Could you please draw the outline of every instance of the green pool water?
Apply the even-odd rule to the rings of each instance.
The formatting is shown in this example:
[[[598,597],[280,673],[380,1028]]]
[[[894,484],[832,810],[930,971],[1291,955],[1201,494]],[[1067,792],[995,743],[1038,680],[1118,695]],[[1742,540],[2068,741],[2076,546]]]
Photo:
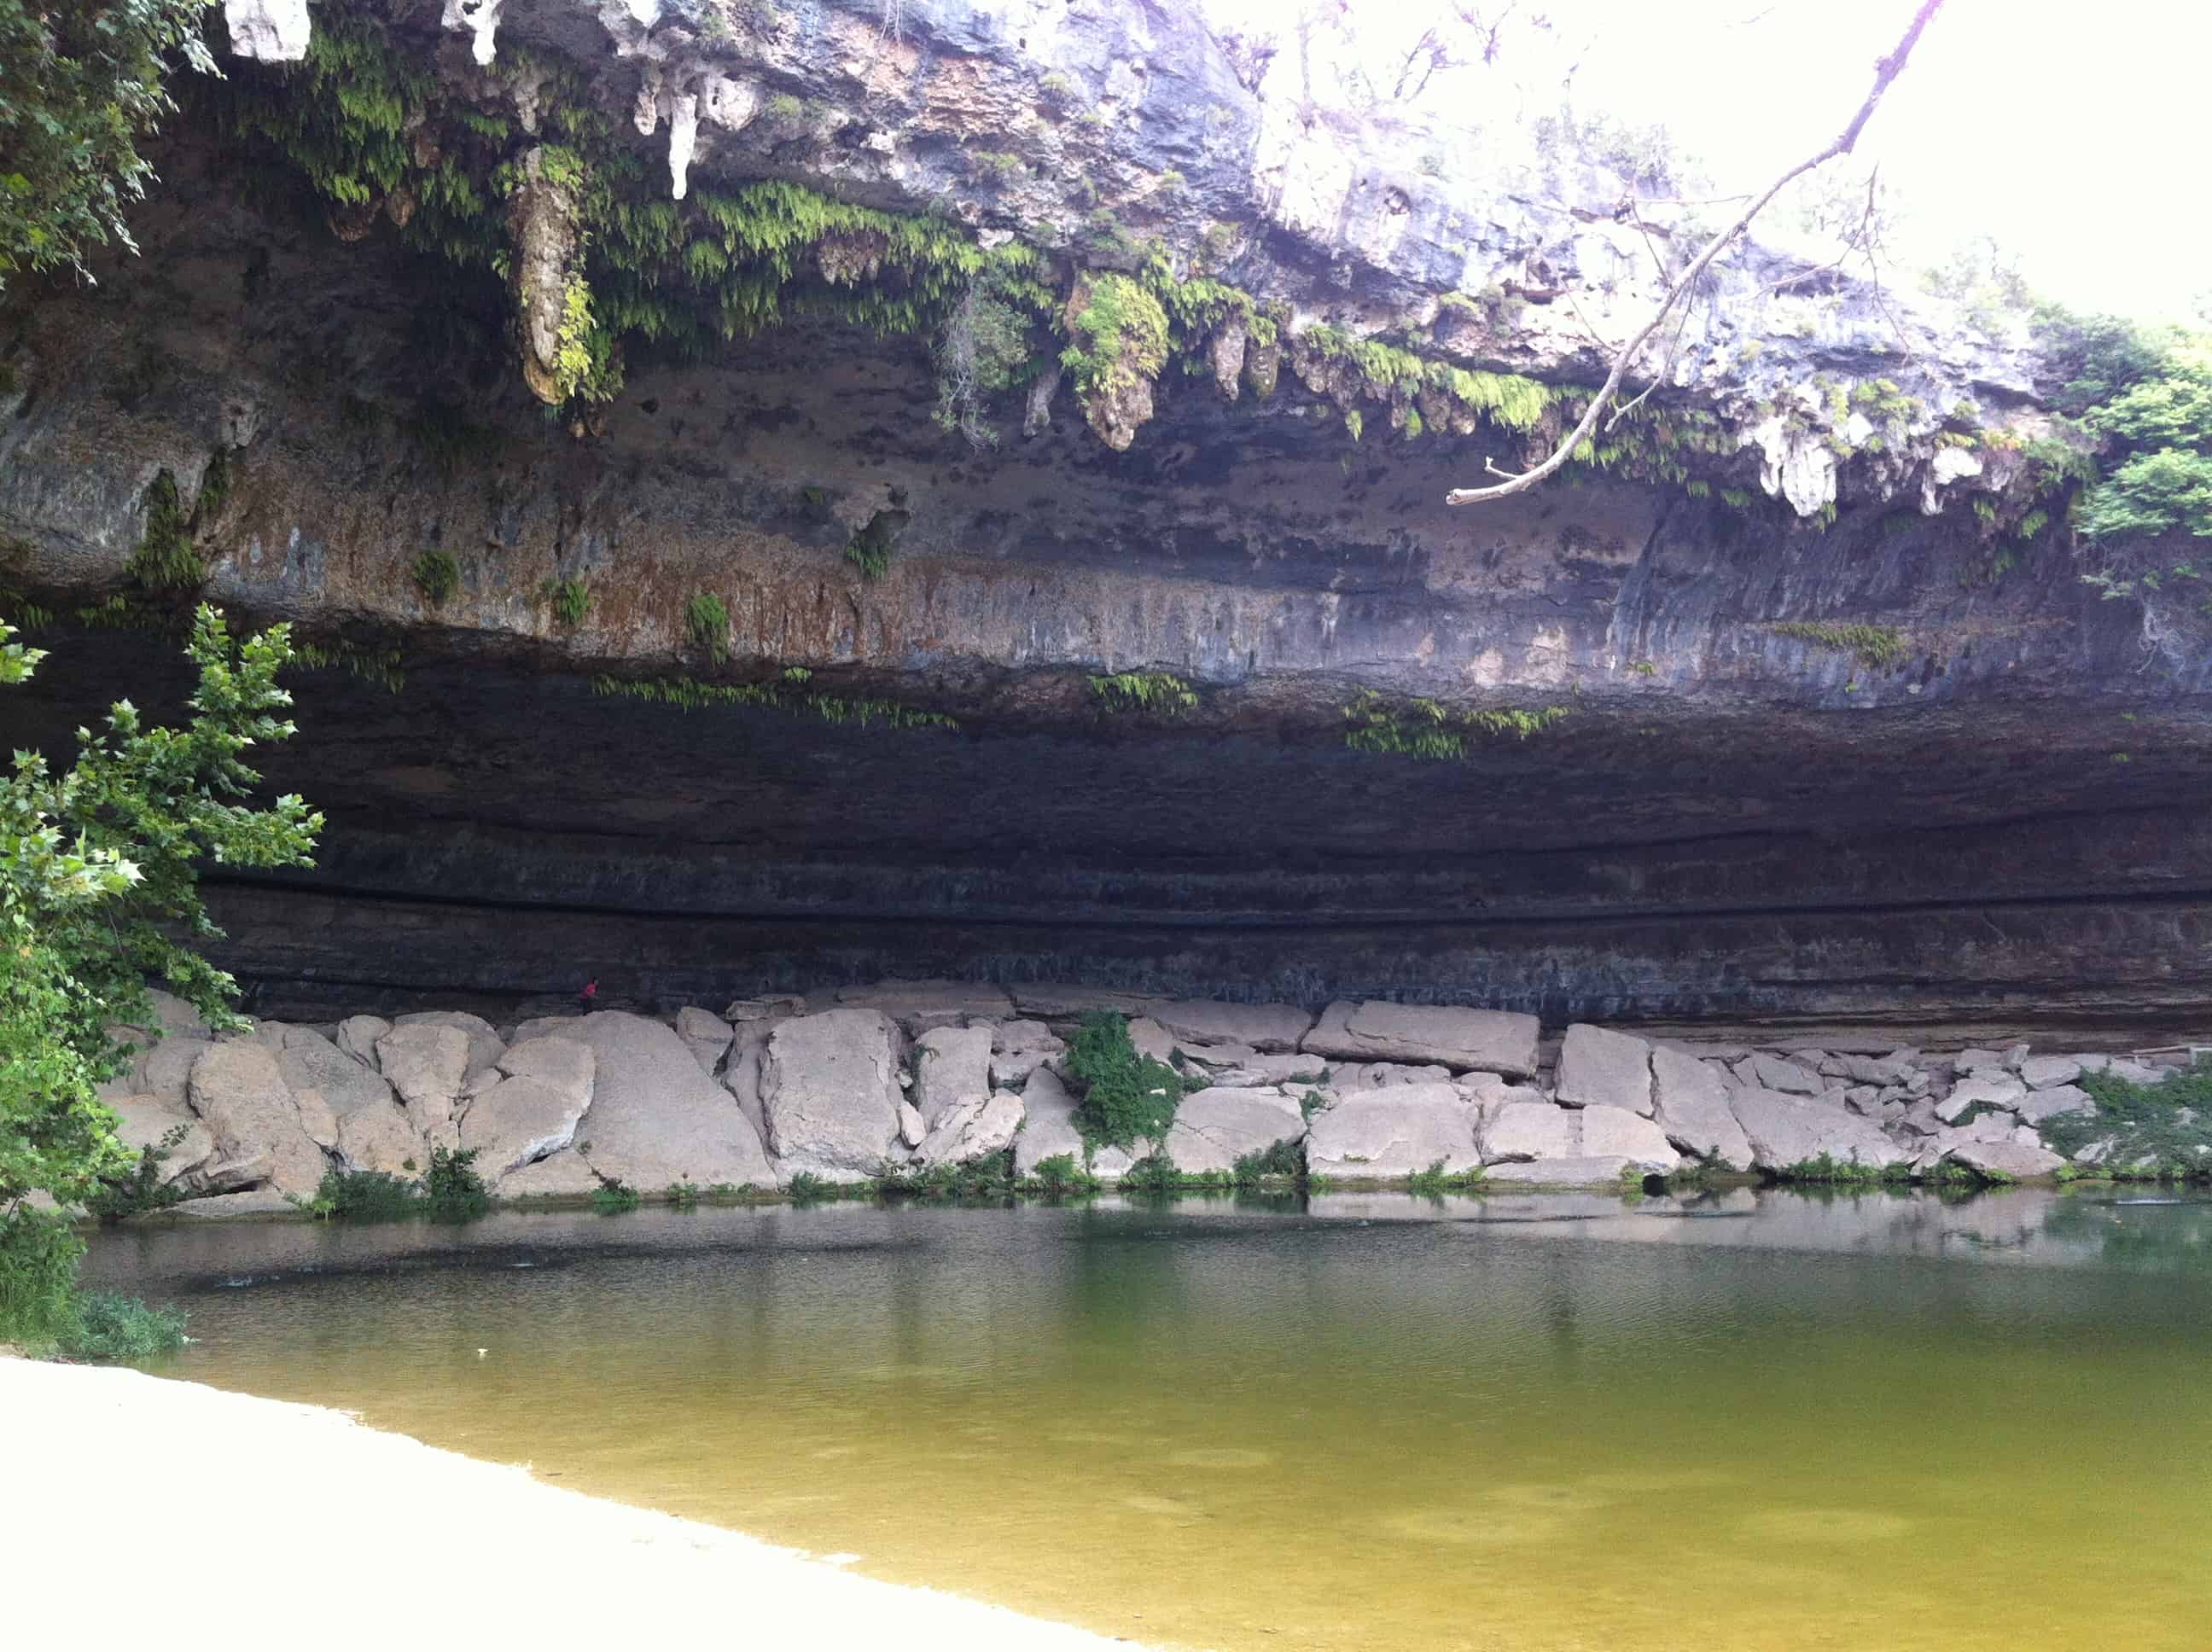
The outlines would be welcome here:
[[[955,1590],[1156,1644],[1225,1649],[2189,1648],[2212,1647],[2212,1201],[2135,1203],[2109,1193],[1830,1197],[1740,1191],[1699,1199],[1317,1197],[1307,1204],[1218,1200],[980,1209],[828,1207],[497,1217],[470,1227],[175,1226],[101,1235],[88,1265],[95,1280],[186,1304],[198,1342],[161,1370],[218,1386],[357,1409],[368,1422],[611,1496],[842,1556],[871,1575]],[[315,1494],[259,1466],[311,1519]]]

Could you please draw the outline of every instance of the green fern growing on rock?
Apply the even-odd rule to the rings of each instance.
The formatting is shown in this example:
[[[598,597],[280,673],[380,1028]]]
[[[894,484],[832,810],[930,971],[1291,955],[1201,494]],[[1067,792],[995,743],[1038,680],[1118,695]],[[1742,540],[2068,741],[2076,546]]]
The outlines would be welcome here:
[[[421,552],[410,567],[410,579],[424,600],[434,606],[442,605],[459,590],[460,571],[453,556],[440,549]]]
[[[547,580],[541,592],[550,604],[556,621],[564,628],[572,629],[582,622],[589,610],[590,593],[588,581],[580,576],[557,580]]]
[[[714,665],[721,665],[731,656],[728,637],[729,616],[726,606],[720,596],[702,592],[692,597],[685,605],[684,620],[686,635],[690,642],[703,650]]]

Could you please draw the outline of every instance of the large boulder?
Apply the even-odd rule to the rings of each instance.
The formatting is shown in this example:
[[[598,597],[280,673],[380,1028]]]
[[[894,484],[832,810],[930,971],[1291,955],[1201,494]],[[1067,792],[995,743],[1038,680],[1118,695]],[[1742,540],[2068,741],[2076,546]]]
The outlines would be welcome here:
[[[1073,1120],[1078,1102],[1061,1079],[1049,1067],[1039,1066],[1031,1072],[1023,1091],[1025,1121],[1015,1140],[1017,1175],[1030,1176],[1044,1159],[1066,1155],[1079,1167],[1085,1163],[1085,1145]]]
[[[1036,1020],[1018,1019],[991,1025],[990,1075],[992,1088],[1020,1091],[1036,1068],[1065,1054],[1066,1045],[1042,1023]]]
[[[1937,1104],[1937,1114],[1947,1123],[1954,1123],[1971,1108],[1978,1105],[2009,1110],[2020,1103],[2027,1095],[2027,1087],[2015,1078],[1986,1067],[1958,1082],[1948,1096]]]
[[[576,1128],[576,1151],[599,1177],[649,1193],[686,1180],[699,1185],[772,1186],[775,1181],[760,1139],[727,1091],[706,1075],[677,1033],[660,1023],[623,1011],[600,1011],[562,1024],[561,1036],[587,1043],[596,1057],[590,1106]]]
[[[949,1110],[925,1136],[915,1157],[925,1167],[963,1164],[1006,1151],[1022,1130],[1025,1111],[1022,1096],[1004,1091],[962,1102]]]
[[[731,1023],[700,1007],[686,1006],[678,1011],[676,1029],[707,1074],[713,1076],[718,1072],[734,1041],[734,1029]]]
[[[377,1064],[376,1042],[392,1030],[392,1023],[382,1017],[366,1014],[349,1017],[339,1023],[335,1040],[336,1048],[374,1071]]]
[[[1407,1084],[1447,1083],[1452,1080],[1451,1070],[1441,1064],[1419,1064],[1379,1062],[1339,1064],[1326,1075],[1328,1084],[1345,1093]]]
[[[992,1096],[992,1029],[987,1025],[972,1027],[944,1026],[932,1029],[915,1039],[913,1048],[914,1091],[912,1098],[927,1127],[933,1130],[953,1108],[972,1102],[980,1106]]]
[[[450,1148],[456,1145],[455,1108],[467,1079],[471,1045],[468,1030],[433,1021],[403,1021],[377,1042],[380,1066],[382,1074],[398,1091],[416,1127],[429,1143]]]
[[[2027,1058],[2020,1064],[2018,1075],[2032,1091],[2075,1084],[2082,1072],[2081,1062],[2069,1056],[2048,1055]]]
[[[1177,1040],[1192,1044],[1242,1044],[1256,1054],[1281,1054],[1299,1051],[1301,1041],[1314,1024],[1314,1016],[1304,1008],[1283,1005],[1181,1000],[1152,1005],[1150,1014]]]
[[[556,1151],[544,1158],[526,1164],[502,1176],[498,1185],[497,1193],[503,1200],[571,1199],[592,1195],[606,1184],[574,1149]]]
[[[902,1155],[898,1141],[901,1058],[899,1031],[884,1012],[872,1008],[842,1008],[778,1023],[769,1039],[763,1066],[762,1102],[767,1125],[767,1144],[786,1176],[805,1172],[832,1181],[857,1181],[875,1175],[888,1158]]]
[[[1165,1140],[1164,1151],[1178,1169],[1196,1175],[1232,1171],[1239,1158],[1267,1152],[1281,1142],[1297,1143],[1306,1133],[1305,1121],[1298,1104],[1275,1090],[1207,1088],[1183,1098]]]
[[[1655,1121],[1627,1108],[1607,1106],[1585,1106],[1579,1119],[1583,1157],[1625,1159],[1641,1170],[1664,1174],[1680,1167],[1680,1157]]]
[[[1673,1145],[1710,1163],[1743,1172],[1754,1168],[1754,1156],[1749,1141],[1729,1105],[1728,1092],[1713,1066],[1684,1052],[1661,1046],[1652,1051],[1655,1108],[1653,1118]]]
[[[1581,1154],[1581,1138],[1577,1112],[1544,1102],[1513,1101],[1492,1108],[1482,1116],[1480,1137],[1485,1163],[1572,1158]]]
[[[1307,1157],[1310,1174],[1349,1179],[1398,1177],[1423,1172],[1440,1164],[1447,1175],[1477,1169],[1483,1163],[1476,1132],[1480,1111],[1448,1083],[1392,1087],[1344,1095],[1335,1106],[1316,1114],[1308,1128]]]
[[[2096,1104],[2093,1097],[2078,1086],[2069,1084],[2033,1090],[2015,1104],[2013,1110],[2023,1122],[2037,1127],[2051,1118],[2069,1113],[2094,1111]]]
[[[404,1109],[388,1100],[356,1108],[336,1118],[333,1146],[343,1168],[353,1171],[377,1171],[401,1176],[415,1175],[428,1167],[431,1145]]]
[[[1558,1102],[1571,1108],[1601,1104],[1649,1116],[1654,1107],[1650,1066],[1651,1045],[1644,1039],[1585,1023],[1569,1025],[1561,1047],[1555,1088]]]
[[[1882,1167],[1904,1162],[1911,1156],[1894,1144],[1875,1122],[1847,1110],[1763,1089],[1741,1089],[1730,1094],[1729,1102],[1752,1149],[1753,1163],[1759,1169],[1777,1171],[1825,1157],[1835,1162]]]
[[[164,1036],[137,1059],[137,1093],[155,1096],[179,1106],[188,1105],[189,1078],[201,1054],[210,1048],[210,1040],[173,1031]]]
[[[196,1175],[215,1157],[217,1151],[212,1131],[185,1103],[148,1094],[109,1098],[107,1104],[117,1116],[117,1138],[135,1154],[153,1147],[164,1152],[157,1178],[160,1184],[180,1183],[188,1187],[197,1187]],[[163,1149],[161,1145],[173,1133],[181,1133],[173,1145]]]
[[[246,1166],[258,1167],[252,1178],[283,1193],[307,1198],[316,1192],[330,1164],[322,1149],[303,1127],[294,1094],[284,1080],[276,1051],[258,1039],[237,1038],[209,1044],[202,1049],[191,1070],[188,1090],[191,1109],[205,1122],[216,1146],[213,1165],[221,1178],[241,1186]]]
[[[295,1026],[285,1029],[278,1064],[286,1081],[295,1091],[318,1090],[335,1116],[341,1120],[354,1112],[392,1104],[392,1086],[368,1066],[310,1028]]]
[[[1467,1008],[1340,1001],[1330,1004],[1301,1042],[1302,1051],[1349,1060],[1383,1060],[1440,1063],[1455,1070],[1480,1069],[1516,1078],[1535,1072],[1540,1023],[1534,1015]]]
[[[467,1055],[465,1068],[465,1083],[474,1080],[494,1067],[505,1046],[496,1029],[483,1017],[468,1012],[452,1011],[427,1011],[402,1014],[395,1018],[395,1029],[414,1026],[438,1026],[461,1031],[467,1038]]]
[[[1815,1096],[1825,1088],[1818,1072],[1786,1058],[1761,1052],[1755,1053],[1738,1066],[1738,1072],[1751,1086],[1789,1094]]]
[[[1952,1149],[1948,1157],[1984,1176],[2017,1181],[2052,1176],[2067,1163],[2062,1156],[2041,1147],[2014,1142],[1964,1144]]]
[[[477,1151],[476,1170],[495,1185],[511,1173],[571,1145],[592,1098],[597,1060],[592,1047],[580,1040],[547,1036],[506,1049],[498,1069],[500,1078],[470,1101],[460,1124],[461,1146]]]

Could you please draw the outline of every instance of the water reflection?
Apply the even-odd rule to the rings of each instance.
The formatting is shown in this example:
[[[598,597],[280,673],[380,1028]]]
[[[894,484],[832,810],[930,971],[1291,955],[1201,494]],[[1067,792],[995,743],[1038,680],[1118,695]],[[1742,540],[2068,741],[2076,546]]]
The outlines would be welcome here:
[[[1944,1647],[2057,1647],[2069,1613],[2095,1614],[2100,1638],[2148,1648],[2200,1646],[2212,1518],[2200,1467],[2212,1438],[2211,1203],[2028,1189],[1976,1197],[1735,1191],[1690,1197],[1321,1195],[1306,1203],[1224,1199],[963,1209],[865,1206],[495,1217],[466,1229],[177,1226],[102,1235],[89,1264],[101,1282],[186,1300],[201,1338],[175,1369],[202,1381],[361,1409],[371,1421],[602,1491],[821,1550],[854,1552],[878,1575],[948,1587],[1145,1640],[1231,1648]]]

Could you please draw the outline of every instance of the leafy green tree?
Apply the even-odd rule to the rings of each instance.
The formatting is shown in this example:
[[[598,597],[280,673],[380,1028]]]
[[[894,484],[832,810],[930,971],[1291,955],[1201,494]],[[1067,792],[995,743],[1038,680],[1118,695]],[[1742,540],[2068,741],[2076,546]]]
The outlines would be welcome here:
[[[70,266],[83,274],[88,252],[110,240],[136,252],[123,215],[143,193],[154,170],[137,146],[175,105],[162,84],[164,71],[175,57],[202,72],[219,72],[199,31],[209,0],[0,0],[0,288],[15,271]]]
[[[238,1026],[235,982],[185,944],[219,937],[199,898],[197,868],[205,862],[263,867],[307,865],[323,818],[293,795],[261,808],[252,800],[259,776],[245,758],[249,747],[290,737],[289,695],[276,679],[292,655],[286,626],[236,641],[214,608],[201,606],[186,648],[200,675],[184,728],[149,727],[127,700],[113,705],[102,734],[80,729],[77,762],[57,776],[40,755],[20,751],[0,788],[0,1339],[41,1345],[67,1342],[78,1326],[73,1275],[79,1246],[64,1225],[28,1202],[40,1193],[63,1205],[80,1204],[133,1168],[95,1086],[125,1070],[131,1052],[107,1028],[153,1021],[147,978],[158,977],[218,1028]],[[0,623],[0,687],[22,683],[44,659]]]

